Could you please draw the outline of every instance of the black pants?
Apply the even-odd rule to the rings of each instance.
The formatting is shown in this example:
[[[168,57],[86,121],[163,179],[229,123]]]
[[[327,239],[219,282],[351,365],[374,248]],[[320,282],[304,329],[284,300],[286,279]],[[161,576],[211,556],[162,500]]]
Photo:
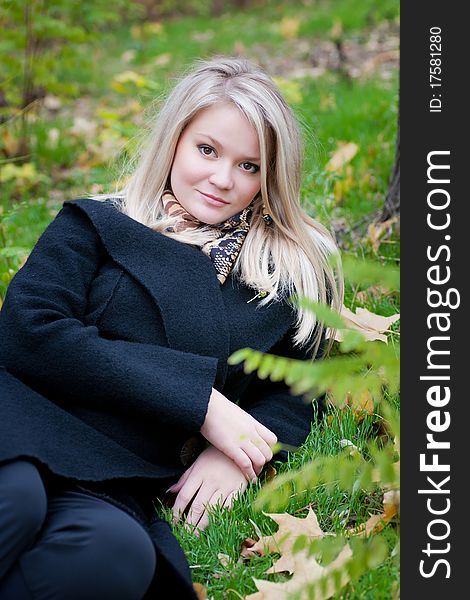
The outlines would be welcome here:
[[[153,578],[156,567],[156,553],[149,535],[139,523],[125,512],[105,501],[77,491],[66,491],[48,496],[39,472],[33,464],[25,459],[0,464],[0,600],[86,600],[90,599],[111,600],[130,600],[143,598]]]

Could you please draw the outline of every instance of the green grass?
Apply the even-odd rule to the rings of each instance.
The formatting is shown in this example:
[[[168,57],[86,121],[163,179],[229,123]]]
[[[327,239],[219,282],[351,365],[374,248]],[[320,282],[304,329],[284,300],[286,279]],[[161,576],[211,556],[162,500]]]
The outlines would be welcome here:
[[[194,580],[207,587],[208,597],[217,600],[227,598],[238,598],[257,591],[252,578],[267,578],[265,572],[279,555],[275,554],[240,560],[241,543],[247,538],[257,539],[259,532],[263,535],[273,534],[278,526],[268,517],[254,509],[254,502],[262,483],[250,486],[240,498],[236,499],[230,511],[215,507],[209,511],[209,526],[198,538],[180,523],[172,524],[170,509],[157,500],[156,505],[157,513],[169,521],[188,558]],[[301,518],[306,516],[310,505],[315,512],[322,530],[342,535],[346,528],[356,526],[368,519],[369,513],[376,514],[381,512],[382,495],[380,491],[365,493],[360,490],[353,493],[347,493],[338,487],[331,488],[321,485],[310,491],[295,491],[284,505],[280,505],[274,512],[287,512]],[[349,439],[359,448],[364,448],[374,433],[374,419],[368,416],[360,423],[351,411],[338,412],[332,411],[333,421],[313,424],[309,437],[298,452],[290,454],[287,463],[274,463],[279,474],[292,469],[297,469],[319,455],[336,455],[340,449],[340,440]],[[389,557],[378,569],[368,572],[357,581],[352,582],[339,593],[338,598],[390,598],[398,577],[397,558]],[[391,552],[398,542],[398,533],[395,526],[389,526],[381,535]],[[216,556],[220,553],[230,556],[230,563],[225,567]],[[286,578],[281,574],[268,577],[274,581],[282,581]]]

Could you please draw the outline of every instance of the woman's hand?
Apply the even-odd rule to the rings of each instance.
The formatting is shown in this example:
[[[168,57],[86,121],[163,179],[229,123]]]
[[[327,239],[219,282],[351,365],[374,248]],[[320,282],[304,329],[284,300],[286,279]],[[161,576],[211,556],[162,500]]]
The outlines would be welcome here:
[[[265,463],[272,459],[273,454],[271,448],[277,441],[276,435],[241,408],[229,400],[214,388],[209,401],[208,409],[204,423],[200,430],[202,434],[210,443],[221,451],[236,464],[249,480],[256,481],[256,474],[261,471]]]
[[[237,494],[243,492],[247,486],[247,481],[243,473],[233,461],[228,458],[225,454],[213,446],[209,446],[199,456],[189,469],[185,471],[177,483],[170,487],[169,491],[177,494],[172,510],[176,520],[190,506],[186,522],[195,526],[197,530],[202,530],[208,525],[208,515],[207,508],[220,502],[222,506],[229,508]]]

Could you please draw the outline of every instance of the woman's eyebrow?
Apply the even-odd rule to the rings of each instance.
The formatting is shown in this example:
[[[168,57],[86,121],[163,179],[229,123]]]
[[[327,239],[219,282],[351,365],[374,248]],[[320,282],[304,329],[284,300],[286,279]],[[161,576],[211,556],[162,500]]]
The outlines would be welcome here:
[[[212,144],[219,147],[223,149],[223,145],[211,136],[205,133],[201,132],[196,132],[196,135],[200,135],[201,136],[206,137],[210,140]],[[245,157],[245,160],[250,161],[260,161],[260,157]]]

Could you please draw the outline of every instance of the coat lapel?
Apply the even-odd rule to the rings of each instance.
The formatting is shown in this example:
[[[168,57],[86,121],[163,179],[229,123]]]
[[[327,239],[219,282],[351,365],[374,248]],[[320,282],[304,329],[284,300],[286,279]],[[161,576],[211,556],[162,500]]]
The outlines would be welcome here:
[[[196,354],[217,357],[219,361],[216,384],[222,386],[225,380],[230,349],[230,337],[225,307],[215,270],[209,258],[193,246],[183,244],[152,230],[117,210],[110,202],[101,202],[90,198],[64,202],[85,212],[95,227],[108,253],[114,261],[131,274],[147,291],[155,301],[161,313],[169,346],[175,349]]]

